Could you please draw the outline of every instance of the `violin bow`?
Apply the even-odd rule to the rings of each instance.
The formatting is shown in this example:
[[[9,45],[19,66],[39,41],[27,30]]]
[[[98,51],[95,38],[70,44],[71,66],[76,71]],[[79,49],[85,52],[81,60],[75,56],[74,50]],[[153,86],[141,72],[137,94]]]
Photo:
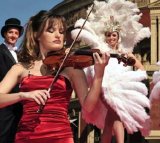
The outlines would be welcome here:
[[[90,14],[92,11],[94,7],[94,2],[91,6],[91,9],[88,14],[81,28],[76,37],[68,49],[69,49],[65,56],[58,69],[55,76],[50,85],[48,89],[48,93],[49,92],[52,90],[53,86],[57,79],[59,74],[60,74],[61,71],[63,67],[64,63],[68,57],[71,52],[71,48],[72,49],[80,34],[84,26],[88,19]],[[43,109],[44,109],[44,105],[41,104],[39,107],[39,110],[38,108],[37,113],[42,113]]]

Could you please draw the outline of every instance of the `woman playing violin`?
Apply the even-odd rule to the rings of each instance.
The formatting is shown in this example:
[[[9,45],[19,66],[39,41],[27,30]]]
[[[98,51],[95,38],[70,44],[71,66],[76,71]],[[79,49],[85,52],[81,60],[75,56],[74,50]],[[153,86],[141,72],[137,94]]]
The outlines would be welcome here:
[[[71,131],[70,124],[67,113],[72,90],[75,90],[80,102],[81,106],[90,113],[92,111],[99,97],[101,89],[101,85],[105,66],[108,64],[109,56],[105,53],[101,57],[96,53],[92,54],[95,62],[94,68],[95,70],[95,74],[92,86],[88,91],[87,81],[84,73],[82,69],[76,69],[72,67],[64,67],[50,91],[47,90],[54,78],[51,71],[47,69],[43,62],[43,60],[46,56],[48,52],[52,51],[56,51],[62,49],[64,44],[66,28],[64,18],[60,16],[56,16],[47,11],[41,11],[29,19],[26,29],[24,38],[19,53],[19,63],[13,66],[0,84],[0,106],[1,108],[12,104],[18,102],[23,102],[23,115],[20,122],[16,136],[15,143],[29,143],[27,142],[36,143],[42,142],[53,143],[73,143],[73,136]],[[18,93],[8,94],[11,89],[19,82],[21,91]],[[39,108],[39,105],[45,105],[41,113],[37,113],[37,109]]]

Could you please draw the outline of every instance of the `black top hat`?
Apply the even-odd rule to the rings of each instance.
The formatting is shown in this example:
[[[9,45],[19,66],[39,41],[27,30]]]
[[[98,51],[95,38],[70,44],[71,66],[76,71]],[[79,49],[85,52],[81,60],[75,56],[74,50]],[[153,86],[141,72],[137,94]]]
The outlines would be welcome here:
[[[13,27],[18,28],[20,36],[19,34],[19,38],[23,33],[24,29],[22,25],[21,27],[21,23],[19,19],[15,18],[9,18],[11,19],[7,19],[5,22],[5,25],[2,27],[1,32],[2,37],[4,38],[4,33],[9,29],[7,28],[12,28]]]

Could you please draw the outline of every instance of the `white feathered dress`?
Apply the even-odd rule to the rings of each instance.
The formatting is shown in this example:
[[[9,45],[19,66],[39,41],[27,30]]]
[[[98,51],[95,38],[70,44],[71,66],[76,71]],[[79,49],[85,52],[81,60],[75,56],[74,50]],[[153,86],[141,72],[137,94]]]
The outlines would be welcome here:
[[[123,66],[123,63],[119,64],[116,58],[110,58],[109,63],[106,67],[102,84],[102,98],[98,100],[97,104],[92,112],[88,113],[82,107],[82,116],[87,123],[95,124],[99,128],[104,129],[105,119],[107,113],[107,109],[104,103],[106,102],[117,114],[120,118],[126,129],[129,133],[138,132],[136,131],[140,130],[143,136],[148,135],[149,131],[149,127],[150,117],[145,111],[145,107],[150,108],[150,102],[146,95],[148,94],[148,90],[144,83],[140,82],[147,77],[146,71],[136,70],[138,71],[132,71],[131,68]],[[82,41],[93,48],[98,48],[101,52],[105,52],[110,50],[105,41],[105,32],[106,24],[109,20],[110,16],[114,16],[114,19],[120,23],[121,27],[120,38],[121,36],[121,41],[119,44],[119,48],[125,50],[123,51],[132,52],[134,46],[140,41],[145,38],[150,37],[150,32],[149,28],[145,27],[139,23],[139,19],[141,18],[141,14],[138,14],[139,10],[136,4],[128,1],[122,0],[110,0],[106,1],[94,1],[94,5],[93,9],[81,32],[79,36],[78,41]],[[76,21],[75,26],[76,29],[72,30],[71,34],[73,39],[75,39],[78,33],[84,22],[84,19],[80,19]],[[85,69],[85,72],[89,83],[92,83],[92,79],[94,75],[94,67],[92,66]],[[89,13],[91,8],[86,12]]]
[[[123,63],[119,64],[118,63],[117,59],[113,58],[110,58],[109,62],[105,69],[105,72],[102,84],[102,97],[97,103],[94,110],[90,113],[86,112],[83,108],[82,113],[82,115],[84,119],[87,123],[90,123],[95,125],[99,128],[103,129],[104,127],[105,122],[105,118],[107,114],[107,109],[103,102],[107,102],[107,103],[118,115],[124,126],[127,130],[128,134],[129,133],[137,132],[139,130],[141,131],[143,135],[148,135],[149,131],[148,125],[150,117],[149,116],[146,112],[144,107],[150,108],[150,104],[149,99],[145,96],[148,94],[148,90],[146,86],[141,82],[142,80],[147,78],[146,72],[141,70],[135,71],[131,71],[131,67],[125,67],[124,68]],[[88,78],[88,82],[90,83],[92,82],[92,78],[94,74],[94,67],[92,66],[90,67],[85,69],[85,72]]]

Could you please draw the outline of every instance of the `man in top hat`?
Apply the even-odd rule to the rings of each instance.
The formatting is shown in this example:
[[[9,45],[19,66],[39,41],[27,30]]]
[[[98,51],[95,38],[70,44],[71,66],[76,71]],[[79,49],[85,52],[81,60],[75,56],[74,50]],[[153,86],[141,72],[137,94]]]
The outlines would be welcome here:
[[[2,80],[8,71],[12,66],[18,62],[17,60],[17,56],[15,50],[17,49],[16,44],[16,43],[19,38],[23,33],[24,30],[19,19],[15,18],[10,18],[5,21],[5,25],[3,26],[1,30],[1,34],[4,39],[4,41],[0,46],[0,81]],[[16,132],[17,126],[22,114],[22,105],[19,103],[8,107],[0,109],[0,143],[13,143]],[[16,92],[19,90],[18,85],[10,92]]]

